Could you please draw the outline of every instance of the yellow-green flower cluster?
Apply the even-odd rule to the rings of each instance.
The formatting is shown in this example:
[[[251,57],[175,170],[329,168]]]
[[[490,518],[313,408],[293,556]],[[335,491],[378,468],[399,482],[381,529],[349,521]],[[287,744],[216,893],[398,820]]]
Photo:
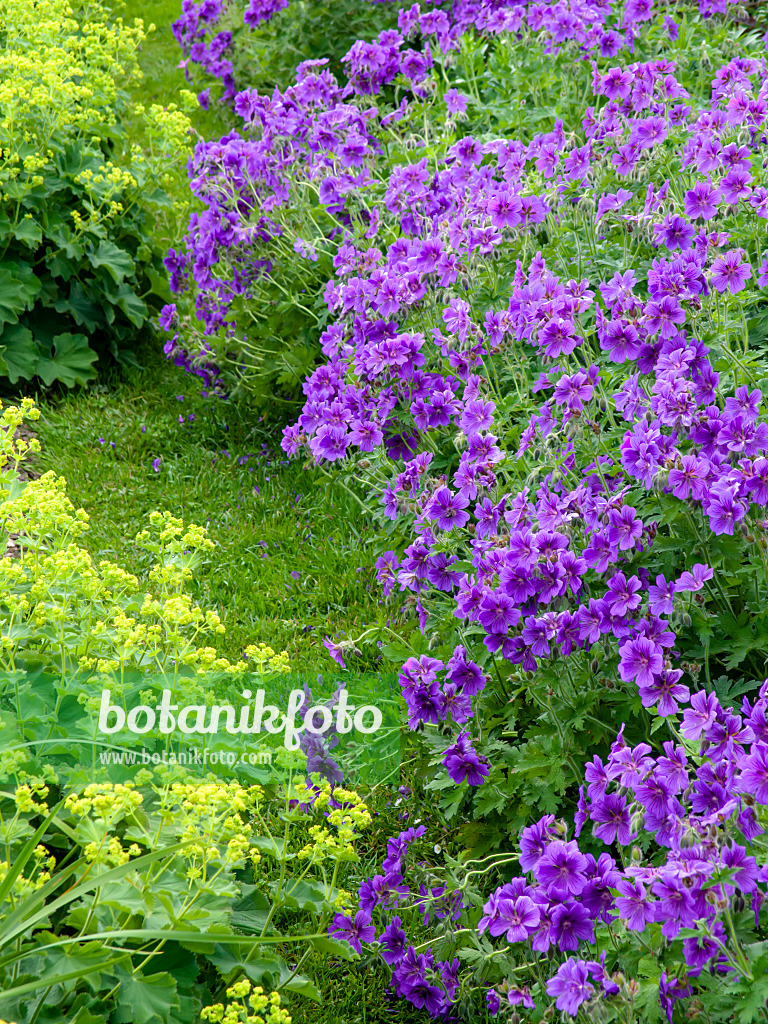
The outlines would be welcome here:
[[[153,796],[147,802],[131,781],[123,784],[93,783],[66,798],[65,811],[89,825],[82,834],[97,837],[84,845],[84,855],[87,862],[112,867],[127,863],[130,858],[141,855],[141,847],[135,842],[126,848],[113,830],[118,823],[130,821],[132,837],[151,847],[157,834],[163,834],[173,841],[186,844],[180,855],[186,865],[185,874],[188,883],[201,879],[209,882],[212,876],[250,864],[256,869],[262,857],[253,844],[255,810],[264,793],[258,786],[246,788],[235,782],[189,784],[175,783],[153,788]],[[32,813],[39,806],[32,804],[30,787],[21,787],[25,792],[18,809]]]
[[[30,454],[38,453],[40,449],[39,441],[33,439],[28,442],[16,434],[17,429],[27,419],[33,421],[39,419],[40,413],[36,407],[33,399],[24,397],[20,406],[9,405],[3,408],[0,417],[0,479],[3,479],[6,473],[15,473],[18,469],[19,464]]]
[[[88,785],[81,793],[68,796],[65,802],[65,808],[74,815],[82,818],[94,817],[109,825],[134,814],[142,804],[143,798],[130,781],[123,784],[102,783]]]
[[[48,811],[48,806],[44,799],[48,794],[48,787],[41,785],[32,786],[28,785],[22,785],[17,788],[14,794],[14,799],[18,812],[22,814],[46,814]]]
[[[325,811],[332,801],[343,806],[331,808],[323,820],[335,830],[319,825],[312,825],[309,829],[310,841],[299,852],[298,857],[318,864],[324,860],[351,861],[358,859],[353,845],[358,832],[368,827],[372,819],[366,805],[356,792],[338,787],[332,790],[328,780],[321,780],[319,793],[304,785],[297,785],[296,790],[297,799],[303,804],[312,803],[315,811]]]
[[[20,873],[13,881],[9,896],[17,898],[21,898],[41,888],[51,877],[51,873],[56,865],[56,858],[50,855],[45,847],[40,845],[35,848],[31,862],[31,868],[28,874]],[[11,868],[9,861],[0,861],[0,885],[4,882]]]
[[[278,992],[273,992],[267,997],[260,986],[252,987],[251,982],[246,979],[235,983],[227,989],[226,994],[230,1002],[226,1005],[219,1003],[203,1008],[200,1015],[202,1020],[218,1024],[291,1024],[292,1019],[286,1010],[281,1007],[281,998]]]
[[[203,560],[216,547],[204,528],[184,522],[167,512],[151,512],[148,529],[141,532],[136,543],[154,555],[155,561],[145,582],[105,559],[98,563],[76,542],[89,528],[89,517],[83,509],[76,509],[66,495],[66,481],[51,471],[22,485],[17,474],[29,451],[40,449],[36,441],[25,442],[14,435],[25,418],[35,419],[39,413],[28,399],[0,411],[0,522],[0,545],[4,550],[11,535],[18,535],[19,559],[0,559],[0,667],[14,669],[16,659],[33,650],[43,651],[60,670],[80,669],[82,673],[118,673],[127,668],[138,667],[178,673],[180,666],[192,667],[200,677],[216,672],[235,677],[255,668],[261,675],[290,671],[287,652],[277,653],[263,643],[246,648],[247,659],[232,662],[219,656],[210,640],[226,631],[217,613],[197,606],[185,589]]]
[[[186,875],[189,879],[203,878],[213,865],[222,864],[241,866],[248,860],[255,868],[260,862],[261,856],[250,840],[255,830],[251,820],[255,806],[264,794],[258,785],[245,789],[238,783],[233,782],[225,784],[214,783],[185,785],[177,782],[166,791],[160,813],[166,826],[174,831],[179,840],[188,844],[183,855],[191,863]]]
[[[20,187],[31,191],[45,184],[44,172],[63,174],[55,159],[64,144],[79,141],[96,154],[108,136],[114,145],[120,84],[141,79],[137,56],[146,34],[141,18],[129,25],[112,15],[107,4],[94,0],[85,8],[75,8],[66,0],[0,0],[0,200],[11,205],[14,214]],[[174,104],[141,110],[145,123],[146,144],[117,153],[120,163],[104,162],[101,166],[76,169],[71,180],[85,190],[84,210],[70,210],[75,232],[100,231],[102,222],[120,215],[146,185],[147,196],[159,185],[166,188],[173,179],[172,169],[184,167],[178,158],[191,144],[189,117]],[[182,104],[190,105],[186,95]]]

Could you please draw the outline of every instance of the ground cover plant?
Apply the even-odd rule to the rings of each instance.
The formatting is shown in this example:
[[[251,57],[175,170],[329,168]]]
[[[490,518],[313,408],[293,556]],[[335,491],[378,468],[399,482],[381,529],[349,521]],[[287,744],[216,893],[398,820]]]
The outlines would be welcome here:
[[[182,65],[189,80],[200,84],[198,99],[204,109],[221,106],[228,111],[238,91],[244,88],[270,89],[277,85],[283,88],[293,81],[296,65],[308,59],[318,58],[330,61],[336,71],[342,67],[340,60],[356,40],[369,37],[396,25],[397,5],[390,0],[379,2],[344,0],[335,3],[311,2],[304,0],[251,0],[247,3],[197,2],[186,0],[182,5],[182,16],[173,22],[173,33],[184,53]]]

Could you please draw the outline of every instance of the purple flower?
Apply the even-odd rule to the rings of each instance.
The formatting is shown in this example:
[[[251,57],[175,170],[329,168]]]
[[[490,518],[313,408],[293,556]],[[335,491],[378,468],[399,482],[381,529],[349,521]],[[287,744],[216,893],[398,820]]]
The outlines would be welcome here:
[[[660,977],[660,1002],[667,1016],[668,1024],[673,1024],[673,1010],[675,1003],[681,999],[689,997],[693,994],[693,989],[677,978],[668,979],[667,972],[663,971]]]
[[[620,845],[627,846],[631,840],[630,817],[625,797],[615,794],[607,794],[594,801],[590,816],[597,826],[594,830],[594,836],[609,845],[617,840]]]
[[[580,941],[594,942],[594,924],[587,909],[575,900],[567,899],[553,908],[551,916],[551,923],[550,936],[562,951],[577,951]]]
[[[475,751],[468,733],[464,731],[459,734],[454,744],[445,751],[442,762],[447,769],[450,777],[458,786],[466,780],[469,786],[480,786],[489,773],[489,768],[487,762],[480,758]]]
[[[675,297],[665,296],[657,301],[653,300],[648,302],[645,307],[646,319],[646,326],[650,334],[659,333],[662,339],[674,337],[677,332],[677,325],[685,322],[686,314]]]
[[[752,752],[743,758],[740,763],[741,769],[738,778],[740,790],[753,796],[757,802],[764,805],[768,804],[768,744],[759,742],[752,747]]]
[[[664,576],[661,574],[656,577],[656,584],[649,587],[649,606],[650,610],[653,615],[670,615],[673,611],[673,598],[677,585],[673,582],[667,582]]]
[[[609,523],[608,538],[610,543],[623,551],[632,549],[642,535],[643,523],[637,516],[636,509],[630,506],[623,506],[619,510],[611,509],[609,513]]]
[[[440,529],[447,531],[464,526],[468,521],[470,517],[469,513],[464,511],[469,504],[469,500],[460,492],[455,494],[446,487],[441,487],[433,496],[427,508],[428,518],[435,521]]]
[[[748,262],[742,262],[743,254],[741,250],[731,250],[715,260],[712,264],[710,282],[715,291],[736,293],[744,289],[746,282],[752,275],[751,267]]]
[[[663,668],[663,659],[658,647],[645,637],[641,637],[634,640],[628,640],[619,647],[620,660],[619,667],[619,674],[624,681],[634,680],[640,685],[650,685]]]
[[[702,589],[706,581],[712,579],[714,572],[707,564],[696,563],[690,571],[683,572],[675,584],[675,590],[681,592],[687,591],[692,592],[696,592]]]
[[[370,915],[358,909],[353,919],[346,915],[336,914],[328,930],[330,935],[334,935],[343,940],[347,941],[358,954],[362,954],[362,943],[376,942],[376,928],[371,922]]]
[[[393,916],[390,922],[383,930],[378,939],[381,948],[380,952],[385,962],[390,966],[398,963],[404,955],[406,946],[406,935],[402,927],[402,922],[399,916]]]
[[[520,857],[519,861],[521,868],[525,871],[534,870],[544,853],[549,839],[550,834],[553,830],[554,815],[547,815],[536,823],[522,829],[519,839]]]
[[[555,976],[547,981],[546,989],[549,996],[556,997],[556,1008],[575,1017],[581,1005],[592,997],[595,990],[589,979],[589,973],[588,966],[586,961],[569,958],[559,967]]]
[[[642,882],[623,879],[617,883],[616,888],[620,894],[615,901],[616,908],[629,929],[642,932],[645,928],[646,924],[654,921],[656,912],[655,905],[648,897]]]
[[[496,936],[506,932],[507,942],[524,942],[537,928],[541,917],[540,910],[528,896],[519,896],[509,899],[499,899],[495,920],[490,926],[490,934]]]
[[[546,889],[549,896],[556,899],[566,899],[581,892],[586,882],[585,874],[587,861],[575,841],[566,842],[561,840],[554,840],[549,843],[534,869],[537,880]]]
[[[342,648],[328,637],[323,637],[323,643],[331,656],[341,667],[346,668],[346,665],[344,661]]]
[[[688,687],[679,683],[682,674],[681,670],[665,670],[651,683],[639,686],[639,693],[644,707],[650,707],[656,705],[660,716],[667,717],[678,712],[678,702],[687,703],[690,696],[690,691]]]
[[[468,101],[468,97],[460,93],[456,89],[450,88],[444,94],[444,100],[449,113],[453,115],[462,114],[466,111]]]
[[[520,619],[520,612],[512,598],[501,590],[487,592],[479,603],[478,618],[485,631],[489,633],[506,633],[509,627],[517,625]]]
[[[527,985],[520,988],[510,988],[508,995],[508,1002],[510,1006],[522,1005],[526,1008],[531,1009],[535,1009],[535,1004]]]

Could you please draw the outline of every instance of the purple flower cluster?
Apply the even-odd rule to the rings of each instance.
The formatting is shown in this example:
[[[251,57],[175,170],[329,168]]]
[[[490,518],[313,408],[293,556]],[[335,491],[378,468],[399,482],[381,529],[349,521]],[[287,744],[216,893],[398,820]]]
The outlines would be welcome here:
[[[419,953],[408,941],[402,918],[396,911],[401,907],[415,905],[424,924],[436,921],[451,923],[458,920],[463,910],[463,900],[460,893],[447,891],[445,886],[425,886],[422,882],[416,890],[407,882],[417,869],[417,865],[408,863],[409,846],[425,834],[427,828],[422,825],[409,828],[387,841],[387,854],[382,863],[382,872],[366,880],[358,889],[359,908],[354,916],[337,914],[328,930],[330,934],[348,941],[357,952],[361,954],[363,944],[377,943],[383,960],[391,969],[391,985],[397,995],[434,1017],[442,1016],[457,995],[460,962],[457,958],[441,961],[436,958],[431,948]],[[373,923],[374,914],[379,920],[379,926]]]
[[[232,31],[216,30],[226,7],[224,0],[182,0],[182,16],[171,25],[174,36],[185,56],[181,64],[189,80],[189,62],[197,64],[208,74],[223,83],[225,96],[233,97],[235,90],[234,68],[231,60],[226,56],[232,45]]]
[[[237,311],[242,300],[257,297],[259,282],[274,269],[274,242],[287,231],[282,222],[290,214],[297,184],[312,187],[323,207],[349,229],[349,205],[372,186],[380,160],[379,136],[385,138],[409,107],[408,96],[390,113],[348,101],[378,94],[401,75],[415,98],[427,98],[434,89],[433,47],[445,55],[455,50],[469,29],[493,35],[525,32],[542,42],[546,52],[557,53],[568,44],[602,59],[634,44],[636,31],[627,17],[621,30],[606,26],[613,13],[609,1],[562,0],[554,5],[499,4],[497,0],[456,0],[449,12],[412,6],[399,12],[398,30],[383,31],[375,42],[357,41],[342,60],[348,82],[343,90],[320,60],[307,60],[298,66],[295,85],[266,97],[236,86],[231,60],[224,56],[233,41],[231,31],[218,32],[208,43],[203,41],[222,13],[221,0],[184,1],[184,13],[173,29],[187,54],[221,80],[247,137],[235,131],[218,142],[199,143],[190,167],[191,190],[205,205],[205,213],[191,217],[186,243],[186,267],[191,271],[197,316],[204,322],[204,338],[237,334]],[[423,239],[418,251],[390,255],[410,257],[404,280],[396,258],[382,269],[370,251],[339,270],[350,277],[340,294],[329,284],[331,309],[342,299],[344,312],[364,313],[371,307],[387,318],[420,300],[426,292],[420,278],[437,270],[440,287],[455,283],[463,265],[458,251],[469,241],[468,254],[490,255],[501,244],[504,230],[542,223],[549,205],[521,190],[524,148],[513,142],[501,144],[500,156],[507,169],[503,186],[475,194],[487,177],[487,166],[474,170],[489,148],[463,138],[451,150],[443,180],[429,181],[426,166],[395,168],[385,200],[387,212],[398,219],[404,235]],[[623,114],[644,110],[652,98],[655,107],[668,102],[673,65],[669,61],[665,77],[641,64],[645,94],[632,82],[605,86],[629,97],[608,106],[618,112],[605,130],[589,108],[586,129],[614,139]],[[566,153],[566,138],[560,126],[530,143],[529,158],[550,179],[561,169],[571,182],[587,173],[596,150],[590,137],[582,148]],[[623,150],[635,154],[620,173],[629,173],[643,150],[664,140],[641,125],[653,118],[639,118]],[[248,24],[272,15],[283,0],[252,0],[245,17]],[[440,107],[449,120],[466,108],[466,98],[449,88]],[[362,211],[371,238],[376,235],[383,211],[377,206]],[[446,216],[457,225],[449,234],[449,247],[435,237],[434,225]],[[491,223],[472,232],[460,227],[482,211]],[[728,172],[741,175],[738,196],[750,194],[748,170],[731,167]],[[556,342],[557,324],[548,351],[570,352],[576,341]],[[722,272],[735,287],[743,272],[727,263]],[[601,209],[618,210],[621,200],[603,196]],[[171,286],[176,291],[190,283],[174,273]],[[454,208],[468,186],[470,202]],[[652,95],[656,78],[661,80],[661,96]],[[409,214],[409,203],[415,201],[419,214]],[[306,259],[314,260],[315,249],[309,245]],[[746,122],[757,116],[747,108]]]
[[[575,1017],[582,1005],[633,1000],[633,981],[608,965],[621,965],[622,943],[630,942],[665,959],[658,996],[671,1024],[674,1004],[693,995],[713,972],[727,984],[749,981],[751,968],[740,937],[752,919],[755,929],[767,928],[768,866],[764,847],[753,844],[764,830],[768,800],[768,679],[754,702],[744,698],[740,710],[723,707],[714,694],[697,693],[679,724],[679,741],[664,741],[658,754],[646,743],[631,747],[620,730],[605,763],[597,756],[587,763],[575,825],[575,838],[569,840],[567,826],[550,814],[520,832],[518,862],[524,874],[497,887],[484,903],[476,931],[524,950],[514,982],[488,988],[485,1003],[493,1016],[503,1005],[533,1008],[537,1000],[552,998],[557,1009]],[[360,954],[363,944],[375,944],[391,969],[394,991],[436,1017],[445,1015],[458,987],[458,961],[435,963],[430,949],[419,955],[409,939],[433,920],[458,922],[466,910],[462,887],[419,887],[419,898],[404,881],[407,846],[426,832],[423,825],[389,841],[381,872],[360,885],[358,913],[353,917],[338,914],[330,932],[348,940]],[[589,821],[595,842],[612,848],[610,853],[582,852],[578,837]],[[404,923],[402,907],[420,909],[417,920]]]
[[[514,140],[482,144],[467,136],[450,148],[444,168],[433,173],[424,159],[392,169],[383,202],[402,232],[385,253],[344,244],[335,260],[337,280],[329,282],[325,298],[337,318],[321,338],[328,362],[307,377],[303,415],[284,434],[283,448],[292,454],[305,444],[317,460],[335,461],[385,445],[389,459],[405,465],[381,492],[386,517],[405,520],[415,536],[401,563],[392,551],[376,564],[386,595],[396,585],[423,598],[430,589],[454,595],[456,618],[483,631],[486,649],[532,673],[544,660],[589,650],[609,635],[617,641],[620,679],[637,684],[643,704],[669,716],[688,700],[668,618],[684,599],[707,584],[713,572],[704,564],[669,581],[630,566],[653,542],[658,527],[627,500],[637,484],[684,502],[687,516],[701,510],[713,535],[733,535],[752,507],[768,503],[768,424],[760,420],[761,391],[743,384],[722,402],[709,348],[697,337],[702,315],[711,316],[751,278],[743,249],[726,249],[728,232],[707,230],[697,207],[685,215],[697,183],[710,182],[724,226],[743,215],[756,224],[768,216],[768,190],[750,184],[749,159],[765,159],[766,61],[738,57],[715,73],[709,99],[699,110],[673,103],[688,98],[676,83],[674,62],[662,59],[594,74],[594,93],[611,99],[584,118],[585,145],[570,148],[561,124],[527,144]],[[399,327],[425,301],[506,246],[528,241],[546,217],[565,218],[575,183],[580,199],[621,230],[644,231],[654,251],[642,290],[632,268],[592,281],[561,280],[539,251],[526,268],[518,259],[508,308],[487,313],[481,326],[466,299],[450,297],[432,334]],[[539,351],[545,370],[532,390],[553,392],[530,418],[517,443],[517,460],[534,448],[558,464],[533,493],[501,488],[513,470],[494,428],[499,414],[479,369],[526,343]],[[597,184],[609,165],[622,177],[661,153],[675,155],[693,187],[674,199],[669,184],[607,194]],[[610,426],[629,425],[613,450],[579,466],[569,430],[603,430],[597,402],[610,403]],[[462,440],[459,462],[450,482],[429,472],[436,431]],[[456,571],[444,540],[460,531],[474,571]],[[531,164],[553,182],[544,194],[528,193]],[[750,147],[728,141],[747,131]],[[616,363],[635,371],[616,379]]]
[[[200,378],[203,385],[203,396],[209,391],[223,395],[224,389],[220,368],[213,359],[213,354],[209,345],[204,344],[194,357],[180,344],[180,333],[177,329],[165,342],[163,349],[166,358],[173,361],[174,365]],[[172,332],[178,325],[178,313],[176,305],[172,303],[164,306],[158,318],[159,325],[164,331]],[[178,262],[176,253],[172,250],[164,262],[172,275],[177,272]]]
[[[689,756],[681,742],[664,741],[662,755],[656,757],[648,743],[630,747],[619,733],[605,765],[598,756],[586,765],[586,794],[582,786],[575,832],[577,839],[586,822],[591,822],[593,837],[605,845],[629,848],[642,831],[644,849],[653,841],[647,862],[638,848],[624,853],[620,864],[609,854],[583,853],[576,839],[566,839],[565,826],[549,815],[522,831],[519,844],[521,868],[531,877],[516,877],[493,892],[484,907],[478,930],[514,943],[529,943],[533,953],[575,953],[594,943],[597,923],[639,934],[655,922],[668,944],[682,936],[682,957],[690,984],[662,984],[661,997],[670,1022],[673,1003],[694,993],[695,981],[705,969],[736,976],[746,969],[733,924],[748,899],[757,929],[765,910],[768,866],[749,852],[753,840],[764,832],[757,811],[768,803],[768,680],[753,704],[744,698],[740,713],[722,707],[714,694],[697,693],[683,716],[680,739],[698,746],[697,756]],[[619,985],[604,972],[605,950],[600,963],[568,957],[547,984],[546,993],[556,998],[556,1007],[574,1016],[582,1004],[619,995]]]
[[[331,723],[322,733],[305,728],[299,736],[299,747],[307,758],[307,777],[317,775],[329,781],[332,786],[342,785],[344,776],[341,767],[331,756],[331,752],[339,743],[337,721],[331,718]],[[305,682],[303,686],[305,700],[302,709],[305,716],[308,709],[315,707],[315,700],[310,686]],[[319,706],[327,708],[331,714],[338,701],[343,686],[340,682],[338,687],[331,697]],[[310,723],[316,728],[318,723]]]

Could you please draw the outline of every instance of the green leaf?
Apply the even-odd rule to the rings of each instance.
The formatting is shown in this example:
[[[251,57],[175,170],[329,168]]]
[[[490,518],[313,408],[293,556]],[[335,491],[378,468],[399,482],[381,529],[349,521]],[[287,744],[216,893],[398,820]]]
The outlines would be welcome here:
[[[126,276],[134,274],[135,264],[129,254],[107,240],[102,240],[94,251],[92,250],[88,257],[93,267],[103,267],[110,275],[116,284],[120,284]]]
[[[45,984],[45,978],[51,976],[63,977],[69,976],[71,982],[62,984],[65,989],[75,989],[79,981],[83,981],[95,992],[101,987],[101,974],[114,963],[114,957],[98,940],[77,944],[69,943],[63,947],[56,943],[58,948],[49,951],[46,940],[50,938],[55,942],[56,936],[52,933],[36,933],[34,955],[42,954],[45,958],[45,969],[42,973],[41,984]]]
[[[101,1015],[96,1016],[92,1014],[90,1010],[84,1007],[83,1006],[75,1016],[71,1018],[69,1024],[106,1024],[106,1018]]]
[[[70,285],[69,297],[65,299],[58,299],[54,305],[54,309],[58,312],[67,314],[73,317],[78,326],[84,326],[90,331],[94,331],[103,324],[104,316],[103,312],[88,296],[78,280],[73,280]]]
[[[35,220],[30,217],[25,217],[17,224],[13,230],[13,234],[17,240],[23,243],[28,247],[33,250],[37,249],[42,240],[42,232],[40,227]]]
[[[114,972],[120,983],[118,1007],[112,1017],[113,1024],[146,1024],[155,1020],[167,1021],[171,1010],[179,1008],[179,1004],[176,981],[166,971],[148,976],[122,971]]]
[[[98,355],[89,347],[88,340],[85,335],[65,333],[54,337],[52,358],[41,356],[38,361],[37,372],[47,386],[55,380],[59,380],[70,388],[78,384],[85,384],[96,377],[93,367]]]
[[[16,271],[12,272],[5,267],[0,267],[0,326],[6,323],[14,324],[18,322],[19,315],[30,307],[32,301],[39,290],[39,279],[33,278],[37,283],[37,289],[33,288],[24,282]]]
[[[755,978],[746,988],[746,992],[742,991],[738,995],[734,994],[734,1007],[738,1007],[740,1024],[751,1024],[756,1020],[761,1019],[768,995],[768,974],[764,974]]]
[[[232,906],[232,913],[230,917],[231,925],[244,931],[261,935],[267,922],[271,906],[269,899],[259,889],[255,888],[253,890],[234,902]]]
[[[19,324],[8,324],[0,335],[0,374],[6,376],[13,385],[20,379],[31,380],[36,374],[39,354],[31,331]]]
[[[296,974],[291,979],[286,982],[281,982],[281,988],[293,992],[297,993],[318,1003],[322,1003],[322,997],[320,991],[310,979],[300,974]]]
[[[726,676],[721,676],[713,681],[713,687],[719,702],[723,708],[728,708],[733,707],[736,699],[754,689],[758,689],[760,683],[754,680],[740,681],[735,681],[731,680]]]
[[[261,853],[270,855],[278,860],[290,857],[285,848],[285,844],[284,840],[278,837],[274,838],[266,836],[254,836],[252,842],[258,848]]]
[[[118,291],[115,303],[136,327],[142,327],[148,315],[148,310],[146,305],[140,297],[126,284],[122,284]]]
[[[311,944],[314,949],[324,954],[349,961],[358,958],[358,955],[348,943],[334,939],[329,936],[311,939]]]
[[[84,970],[80,967],[76,970],[60,976],[48,976],[44,978],[26,982],[0,991],[0,1006],[19,999],[23,996],[30,995],[53,986],[62,984],[67,981],[74,979],[82,979]],[[112,965],[121,958],[117,957],[101,966],[105,968]]]
[[[326,894],[323,887],[304,879],[294,882],[290,877],[284,880],[281,896],[282,905],[292,909],[308,910],[319,915],[322,911],[322,905],[326,899]]]

